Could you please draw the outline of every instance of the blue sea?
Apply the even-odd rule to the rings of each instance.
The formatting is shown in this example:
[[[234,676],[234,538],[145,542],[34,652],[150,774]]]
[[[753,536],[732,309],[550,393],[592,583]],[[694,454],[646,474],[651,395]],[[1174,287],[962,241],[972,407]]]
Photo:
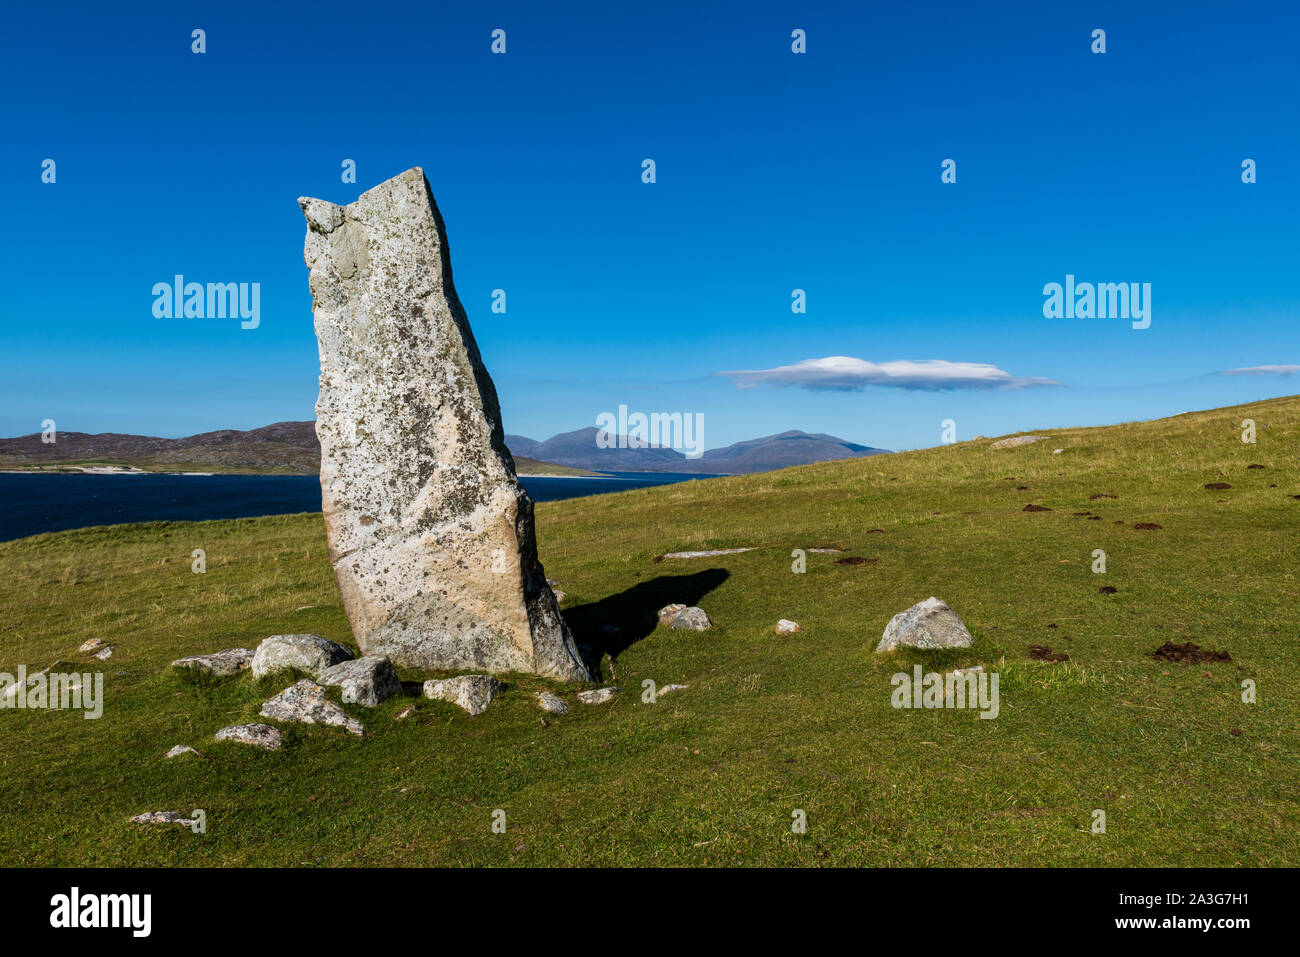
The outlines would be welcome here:
[[[320,479],[313,476],[183,475],[155,474],[101,475],[69,474],[0,474],[0,542],[42,533],[92,526],[151,521],[193,521],[321,511]],[[612,472],[609,478],[520,476],[521,483],[534,501],[542,502],[667,484],[712,476],[672,473]]]

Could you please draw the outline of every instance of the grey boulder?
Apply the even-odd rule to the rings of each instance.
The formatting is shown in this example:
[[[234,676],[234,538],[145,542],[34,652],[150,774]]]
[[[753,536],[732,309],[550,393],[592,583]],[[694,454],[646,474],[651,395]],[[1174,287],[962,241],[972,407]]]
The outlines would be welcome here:
[[[711,628],[711,621],[703,610],[694,606],[681,608],[671,620],[668,627],[672,629],[682,629],[698,631],[703,631]]]
[[[272,751],[279,750],[283,747],[283,741],[281,733],[276,729],[268,725],[260,723],[233,725],[219,730],[214,736],[217,741],[227,741],[246,744]]]
[[[964,624],[951,607],[937,597],[931,597],[896,615],[889,622],[875,651],[887,651],[903,646],[925,649],[962,648],[972,646],[972,637]]]
[[[183,815],[178,812],[170,811],[156,811],[143,813],[130,818],[133,823],[156,824],[179,824],[189,826],[194,825],[194,819],[190,816]]]
[[[253,656],[250,667],[255,678],[280,670],[294,668],[317,677],[333,665],[353,658],[352,652],[337,642],[311,634],[270,636],[261,642]]]
[[[323,688],[308,679],[303,679],[264,703],[260,713],[262,717],[280,721],[341,727],[351,733],[359,736],[364,734],[364,728],[362,724],[348,715],[342,708],[327,699]]]
[[[568,712],[568,706],[562,699],[549,692],[538,692],[538,698],[539,706],[546,712],[556,714],[563,714]]]
[[[402,692],[402,686],[390,660],[385,656],[366,656],[332,665],[319,675],[318,681],[322,686],[340,686],[344,703],[354,703],[369,707],[376,707],[385,700]]]
[[[185,657],[172,662],[172,668],[185,669],[220,677],[233,675],[249,667],[253,659],[255,652],[251,649],[233,648],[211,654]]]
[[[473,716],[481,714],[500,691],[500,683],[491,675],[465,675],[446,679],[436,679],[423,682],[423,693],[426,698],[447,701],[457,705]]]

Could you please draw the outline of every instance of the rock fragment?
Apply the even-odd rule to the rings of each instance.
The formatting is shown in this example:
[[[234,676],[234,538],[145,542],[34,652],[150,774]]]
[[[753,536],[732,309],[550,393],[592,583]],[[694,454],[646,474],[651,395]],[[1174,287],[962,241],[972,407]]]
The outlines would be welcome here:
[[[340,727],[357,736],[364,735],[364,726],[327,698],[323,688],[308,679],[303,679],[262,704],[260,715],[273,720]]]
[[[568,712],[568,706],[564,701],[555,695],[549,692],[538,692],[538,698],[539,706],[546,712],[556,714],[563,714]]]
[[[214,736],[216,741],[228,741],[246,744],[272,751],[283,749],[283,741],[281,733],[276,729],[268,725],[259,723],[235,725],[220,729]]]
[[[447,701],[457,705],[474,717],[482,713],[500,692],[501,686],[497,679],[489,675],[463,675],[447,679],[436,679],[423,682],[423,693],[426,698]]]
[[[390,660],[385,656],[365,656],[331,666],[320,674],[317,681],[324,686],[337,686],[341,688],[343,701],[374,708],[390,697],[401,694],[402,686]]]
[[[215,653],[185,657],[172,662],[172,668],[186,669],[219,677],[234,675],[240,671],[249,668],[255,653],[253,649],[234,648]]]

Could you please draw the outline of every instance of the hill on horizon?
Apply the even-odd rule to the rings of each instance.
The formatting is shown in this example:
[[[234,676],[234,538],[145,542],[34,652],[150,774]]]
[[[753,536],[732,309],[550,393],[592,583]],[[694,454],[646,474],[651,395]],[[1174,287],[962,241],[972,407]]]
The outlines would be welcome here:
[[[250,471],[286,474],[316,474],[319,470],[319,446],[313,421],[288,421],[249,430],[218,430],[175,439],[117,433],[58,432],[55,444],[43,444],[40,433],[0,440],[0,469],[79,463],[114,464],[152,470]],[[563,469],[741,474],[887,452],[823,434],[810,434],[795,430],[740,442],[692,459],[673,449],[654,447],[635,448],[630,441],[614,439],[612,448],[600,448],[596,441],[602,431],[591,426],[539,441],[515,434],[504,437],[522,475],[559,465]]]

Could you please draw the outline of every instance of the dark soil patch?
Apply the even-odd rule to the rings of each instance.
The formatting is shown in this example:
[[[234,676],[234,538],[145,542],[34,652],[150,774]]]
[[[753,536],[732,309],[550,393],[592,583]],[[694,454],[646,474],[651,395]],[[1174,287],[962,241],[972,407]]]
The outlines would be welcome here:
[[[1043,645],[1029,645],[1029,657],[1033,660],[1043,661],[1053,663],[1057,663],[1068,661],[1070,656],[1066,653],[1062,652],[1054,652],[1049,646]]]
[[[845,566],[857,566],[877,563],[879,560],[875,558],[869,558],[854,556],[835,559],[834,564]]]
[[[1267,467],[1260,464],[1251,464],[1246,467],[1249,470],[1254,470],[1263,469]]]
[[[1224,490],[1232,488],[1230,484],[1221,482],[1215,482],[1211,483],[1208,483],[1203,486],[1205,490]]]
[[[885,530],[877,528],[868,530],[865,534],[883,534]]]
[[[1089,496],[1089,500],[1112,499],[1118,499],[1117,495],[1105,493],[1097,493]]]
[[[1090,516],[1089,516],[1088,520],[1101,520],[1101,516],[1094,515]]]
[[[1224,651],[1207,651],[1202,649],[1190,640],[1181,645],[1168,641],[1155,651],[1152,656],[1156,660],[1161,660],[1186,663],[1221,662],[1232,661],[1230,654]]]
[[[1126,523],[1122,520],[1117,520],[1113,523],[1115,524],[1119,524],[1121,525]]]
[[[1016,490],[1029,490],[1029,487],[1025,486],[1018,486],[1017,485]]]
[[[1162,526],[1157,523],[1142,522],[1134,524],[1133,528],[1139,530],[1161,530]]]
[[[1032,504],[1028,504],[1021,510],[1025,512],[1045,512],[1053,510],[1043,506]]]
[[[1117,593],[1117,588],[1114,586],[1101,586],[1099,590],[1100,594],[1113,594]]]
[[[1092,513],[1086,512],[1077,512],[1071,513],[1075,517],[1086,517]]]

